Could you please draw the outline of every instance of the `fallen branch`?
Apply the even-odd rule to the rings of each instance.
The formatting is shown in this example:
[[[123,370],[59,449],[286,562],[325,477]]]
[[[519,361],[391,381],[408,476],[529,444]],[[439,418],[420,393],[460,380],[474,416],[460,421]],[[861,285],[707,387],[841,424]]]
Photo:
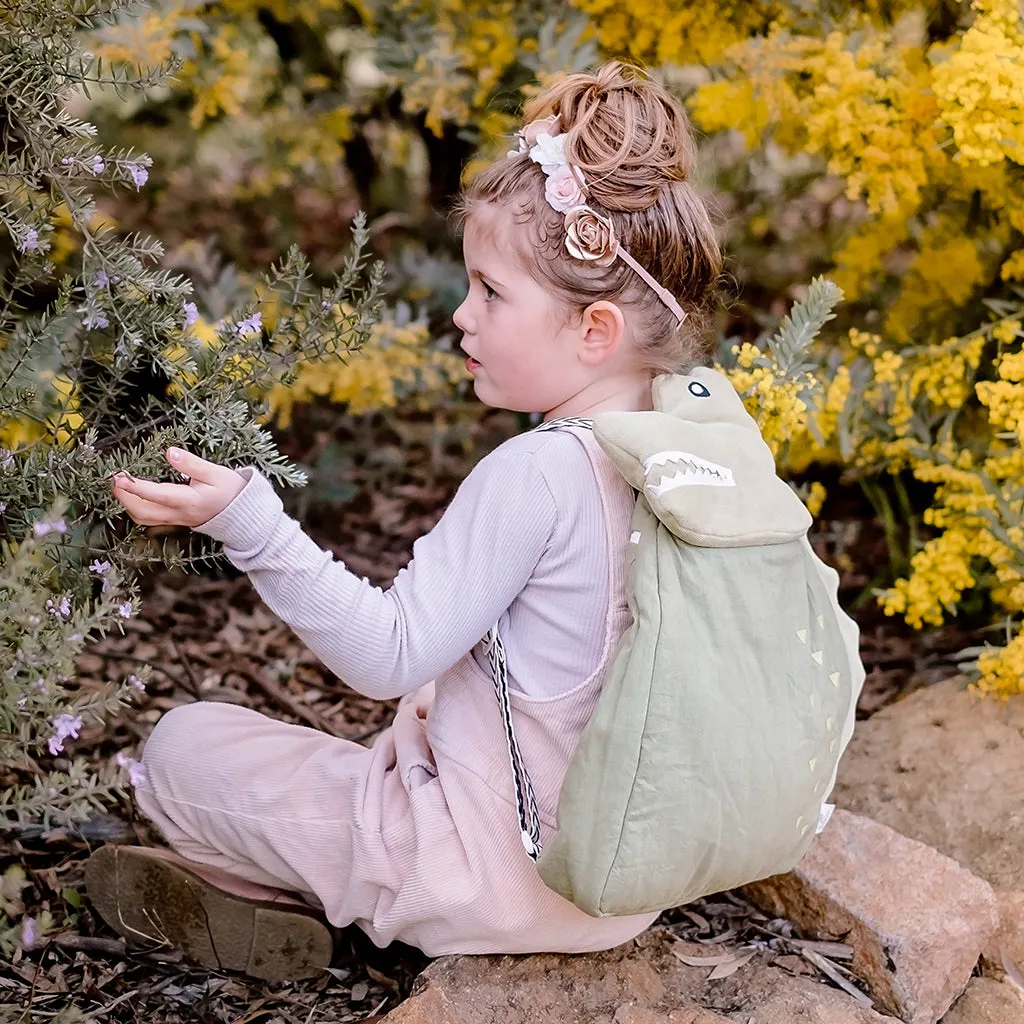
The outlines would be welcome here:
[[[86,936],[75,933],[65,932],[53,936],[52,943],[62,948],[74,951],[94,953],[100,953],[117,956],[124,956],[126,952],[126,947],[123,939],[115,939],[96,936]]]

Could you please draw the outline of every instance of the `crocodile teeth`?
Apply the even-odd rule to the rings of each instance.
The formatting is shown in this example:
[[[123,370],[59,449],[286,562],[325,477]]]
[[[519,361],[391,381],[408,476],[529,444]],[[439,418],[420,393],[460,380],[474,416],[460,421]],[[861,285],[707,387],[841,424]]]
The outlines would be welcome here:
[[[692,485],[719,486],[736,487],[731,470],[725,467],[686,452],[678,451],[664,451],[651,456],[644,463],[644,475],[649,475],[654,468],[674,463],[678,466],[672,475],[662,478],[658,484],[647,484],[647,489],[656,497],[681,486]]]

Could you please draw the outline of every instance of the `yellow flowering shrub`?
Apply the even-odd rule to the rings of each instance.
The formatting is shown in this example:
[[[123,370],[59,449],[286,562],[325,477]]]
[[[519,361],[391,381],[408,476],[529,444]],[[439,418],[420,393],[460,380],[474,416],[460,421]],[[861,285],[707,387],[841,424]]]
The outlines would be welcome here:
[[[1021,30],[1018,0],[974,0],[979,16],[948,57],[936,66],[933,73],[933,87],[943,120],[951,128],[960,159],[983,166],[1008,160],[1024,163],[1024,34]]]
[[[826,173],[840,180],[848,203],[848,228],[837,236],[828,273],[848,293],[850,319],[870,317],[871,331],[853,327],[833,350],[820,352],[820,382],[805,414],[790,414],[786,446],[775,446],[788,470],[808,473],[816,463],[837,463],[866,482],[909,474],[932,490],[933,498],[920,519],[930,533],[911,554],[909,572],[881,595],[883,609],[919,628],[942,625],[969,591],[982,591],[1007,627],[1008,646],[990,649],[977,660],[979,690],[1002,694],[1024,692],[1024,432],[1024,357],[1020,354],[1024,269],[1024,30],[1016,0],[976,0],[941,38],[928,33],[930,3],[919,11],[859,5],[833,20],[798,19],[782,11],[767,30],[736,41],[709,70],[710,75],[688,98],[696,124],[707,131],[736,130],[754,152],[770,143],[792,154],[820,153]],[[739,352],[737,356],[746,387],[761,387]]]
[[[674,0],[642,0],[629,4],[616,0],[573,0],[573,6],[591,17],[604,52],[625,55],[646,64],[712,64],[718,61],[728,49],[757,32],[766,29],[780,10],[780,4],[731,0],[713,4],[679,3]]]
[[[715,0],[693,5],[667,0],[218,0],[201,6],[170,0],[138,27],[103,27],[98,44],[114,60],[158,59],[171,54],[184,61],[178,85],[193,126],[212,146],[204,152],[205,188],[228,201],[269,199],[304,182],[336,182],[355,142],[368,152],[373,174],[357,198],[380,201],[380,221],[407,217],[415,228],[438,230],[429,205],[442,206],[464,176],[505,149],[521,103],[555,75],[616,56],[643,61],[685,94],[693,120],[715,154],[747,151],[722,170],[725,182],[740,182],[729,225],[751,276],[781,266],[767,291],[772,297],[814,273],[827,274],[847,295],[840,327],[807,365],[794,366],[754,346],[736,346],[728,370],[784,470],[805,478],[808,505],[825,498],[814,467],[829,463],[868,488],[899,490],[911,477],[930,498],[909,554],[909,570],[880,597],[885,610],[920,628],[939,625],[976,590],[1007,625],[1007,645],[979,658],[980,688],[1004,694],[1021,690],[1022,537],[1024,384],[1019,342],[1024,303],[1024,32],[1017,0],[981,0],[953,6],[934,0],[877,0],[821,7],[792,0]],[[286,424],[297,402],[320,397],[361,410],[364,400],[386,405],[407,389],[458,377],[445,357],[417,340],[419,327],[383,325],[365,351],[343,363],[304,368],[290,390],[270,396],[274,417]],[[757,176],[784,184],[758,204]],[[435,271],[411,287],[453,290]],[[718,132],[736,134],[736,147],[715,149]],[[807,230],[796,236],[791,225],[804,217]]]
[[[777,362],[749,342],[732,348],[731,353],[735,359],[735,365],[724,370],[743,399],[748,412],[756,419],[767,444],[778,459],[792,438],[807,427],[808,407],[803,395],[818,385],[816,379],[807,373],[791,374],[782,369]]]
[[[352,416],[396,406],[400,401],[435,402],[450,393],[455,383],[468,378],[462,357],[430,347],[429,329],[423,320],[412,320],[400,309],[398,317],[385,318],[373,326],[368,341],[352,352],[326,354],[321,358],[301,362],[293,379],[275,385],[267,392],[250,396],[255,400],[266,397],[268,408],[263,421],[272,421],[283,430],[291,426],[296,405],[321,400],[344,406]],[[196,383],[198,376],[192,353],[183,343],[170,346],[163,352],[171,374],[170,393],[181,394],[185,386]],[[186,331],[186,339],[201,350],[218,347],[223,326],[199,315]],[[244,358],[232,356],[216,371],[229,380],[246,380],[253,369]],[[264,295],[259,307],[262,324],[272,330],[276,319],[275,294]],[[336,320],[340,324],[348,309],[337,309]]]
[[[292,385],[276,387],[269,395],[270,415],[281,428],[290,426],[295,405],[319,398],[345,405],[352,414],[393,407],[402,399],[415,394],[420,401],[436,400],[450,390],[453,382],[467,378],[463,360],[454,354],[427,349],[428,334],[426,324],[414,322],[400,326],[391,321],[375,325],[369,342],[358,351],[341,359],[337,357],[304,364]]]

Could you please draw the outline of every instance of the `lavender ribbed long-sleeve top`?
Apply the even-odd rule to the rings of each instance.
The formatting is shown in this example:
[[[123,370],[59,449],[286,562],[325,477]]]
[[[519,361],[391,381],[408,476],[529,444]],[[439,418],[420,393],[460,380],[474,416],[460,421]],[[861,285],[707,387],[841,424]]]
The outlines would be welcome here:
[[[581,442],[569,432],[529,432],[510,439],[480,461],[465,480],[437,525],[414,543],[413,558],[386,590],[373,585],[320,547],[290,518],[268,480],[252,468],[243,470],[247,485],[228,507],[196,530],[222,542],[229,560],[248,575],[262,598],[331,670],[358,692],[381,700],[411,692],[460,660],[497,621],[507,652],[510,686],[533,696],[552,696],[569,690],[592,672],[600,660],[609,598],[606,529],[597,482]]]

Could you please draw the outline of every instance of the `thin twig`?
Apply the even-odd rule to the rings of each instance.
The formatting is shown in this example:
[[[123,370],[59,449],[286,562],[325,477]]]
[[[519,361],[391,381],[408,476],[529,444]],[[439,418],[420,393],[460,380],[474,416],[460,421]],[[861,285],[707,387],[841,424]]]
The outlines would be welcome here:
[[[185,689],[190,689],[192,694],[198,702],[203,700],[199,682],[193,671],[190,663],[179,646],[173,634],[168,634],[169,641],[192,686]]]

